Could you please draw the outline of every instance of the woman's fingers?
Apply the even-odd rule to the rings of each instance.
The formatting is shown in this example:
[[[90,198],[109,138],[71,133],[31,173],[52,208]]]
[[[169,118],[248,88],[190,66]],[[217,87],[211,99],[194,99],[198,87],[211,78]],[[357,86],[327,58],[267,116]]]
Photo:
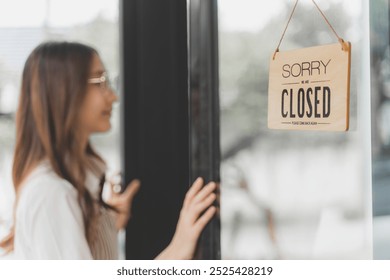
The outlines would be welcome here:
[[[197,220],[200,214],[204,211],[210,206],[211,206],[213,202],[214,202],[216,198],[216,194],[212,193],[210,195],[201,202],[197,203],[194,207],[193,215],[194,215],[195,220]]]
[[[184,219],[188,220],[193,226],[195,224],[202,212],[203,212],[213,204],[213,203],[216,199],[216,194],[212,193],[202,201],[197,203],[191,203],[187,208],[182,210],[183,212],[184,210],[184,215],[187,217]]]
[[[130,209],[130,207],[135,196],[139,190],[140,188],[140,181],[136,179],[132,181],[131,181],[123,193],[116,193],[114,192],[108,203],[116,208],[121,212],[128,212]]]
[[[197,220],[194,226],[194,231],[199,235],[207,224],[209,222],[216,212],[216,207],[214,206],[212,206]]]
[[[199,217],[199,215],[207,209],[215,200],[217,196],[213,192],[216,188],[216,182],[211,182],[202,188],[203,184],[203,178],[198,178],[193,184],[189,191],[187,192],[182,211],[184,211],[183,213],[191,223],[195,223]]]
[[[194,182],[186,194],[183,206],[186,207],[193,198],[199,191],[202,188],[203,184],[203,179],[200,177],[198,177]]]
[[[195,181],[187,193],[184,202],[183,206],[185,207],[189,205],[188,204],[192,203],[196,203],[201,201],[206,197],[212,192],[214,191],[216,187],[216,183],[214,182],[210,182],[205,186],[202,188],[203,184],[203,180],[200,176],[199,178],[195,180]]]
[[[125,190],[122,195],[123,195],[125,199],[131,202],[135,196],[138,192],[140,188],[141,183],[140,182],[138,179],[135,179],[130,182]]]
[[[110,184],[112,188],[112,196],[108,199],[107,204],[108,204],[116,209],[116,228],[119,229],[123,228],[127,223],[131,215],[131,208],[132,202],[135,196],[138,192],[140,188],[141,182],[137,179],[133,179],[127,186],[123,193],[114,191],[116,186],[120,186],[120,182],[111,181]]]
[[[194,203],[200,202],[202,201],[211,193],[216,189],[216,183],[214,182],[210,182],[198,192],[193,199]]]

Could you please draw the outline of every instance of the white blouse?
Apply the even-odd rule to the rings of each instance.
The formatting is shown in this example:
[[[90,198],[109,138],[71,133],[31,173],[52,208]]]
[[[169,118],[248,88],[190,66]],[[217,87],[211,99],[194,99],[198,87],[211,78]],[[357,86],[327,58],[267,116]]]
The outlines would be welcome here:
[[[14,257],[20,259],[118,259],[118,253],[117,232],[115,228],[115,221],[112,211],[100,207],[100,213],[93,245],[89,246],[86,238],[82,212],[78,199],[77,191],[69,182],[59,177],[52,169],[47,160],[37,166],[27,179],[22,188],[17,205],[15,229]],[[87,174],[86,186],[96,201],[99,195],[99,179],[91,173]]]

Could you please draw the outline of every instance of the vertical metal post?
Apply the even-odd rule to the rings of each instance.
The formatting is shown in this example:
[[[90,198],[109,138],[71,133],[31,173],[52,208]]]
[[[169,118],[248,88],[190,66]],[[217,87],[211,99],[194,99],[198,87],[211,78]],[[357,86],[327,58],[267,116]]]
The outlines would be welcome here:
[[[213,180],[219,182],[220,180],[220,148],[219,109],[219,83],[218,60],[218,22],[217,0],[211,0],[207,1],[199,0],[189,0],[189,48],[190,102],[189,106],[190,112],[190,178],[192,182],[198,175],[204,178],[206,182]],[[220,246],[220,219],[217,214],[205,229],[200,239],[196,256],[199,259],[221,259]]]

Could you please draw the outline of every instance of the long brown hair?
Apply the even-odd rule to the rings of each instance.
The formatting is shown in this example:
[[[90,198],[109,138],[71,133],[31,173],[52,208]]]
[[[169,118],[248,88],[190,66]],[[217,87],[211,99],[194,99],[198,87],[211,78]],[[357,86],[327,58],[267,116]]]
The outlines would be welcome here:
[[[87,83],[93,57],[97,53],[95,49],[79,43],[61,42],[46,42],[35,48],[26,61],[23,73],[19,105],[16,116],[16,142],[13,166],[13,181],[17,198],[24,181],[33,169],[44,159],[48,160],[54,172],[60,177],[71,183],[77,189],[80,206],[83,211],[86,236],[90,243],[93,223],[98,215],[91,195],[85,185],[87,168],[96,173],[103,171],[98,167],[105,163],[93,149],[89,142],[85,148],[81,143],[78,125],[80,109],[87,92]],[[13,246],[13,233],[0,244],[12,251]]]

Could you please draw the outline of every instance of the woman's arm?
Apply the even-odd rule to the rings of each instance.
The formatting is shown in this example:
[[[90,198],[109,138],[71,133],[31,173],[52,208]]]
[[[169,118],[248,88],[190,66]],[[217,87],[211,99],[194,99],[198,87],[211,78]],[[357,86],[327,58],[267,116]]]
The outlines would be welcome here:
[[[202,231],[207,224],[215,214],[216,208],[212,205],[216,198],[214,191],[216,188],[216,183],[212,182],[203,187],[204,183],[202,178],[198,178],[193,184],[187,193],[181,210],[179,219],[174,236],[168,247],[159,254],[155,259],[192,259],[196,248],[197,242]],[[116,216],[116,224],[118,230],[126,226],[128,220],[131,215],[131,206],[133,199],[140,187],[140,182],[137,180],[133,180],[122,194],[115,194],[106,202],[118,210]]]
[[[198,178],[193,184],[186,195],[174,236],[171,242],[166,249],[159,254],[155,259],[192,259],[194,255],[198,239],[201,233],[204,228],[214,215],[217,209],[212,204],[216,198],[214,191],[216,188],[216,183],[212,182],[208,183],[205,187],[202,188],[203,184],[203,178]]]

